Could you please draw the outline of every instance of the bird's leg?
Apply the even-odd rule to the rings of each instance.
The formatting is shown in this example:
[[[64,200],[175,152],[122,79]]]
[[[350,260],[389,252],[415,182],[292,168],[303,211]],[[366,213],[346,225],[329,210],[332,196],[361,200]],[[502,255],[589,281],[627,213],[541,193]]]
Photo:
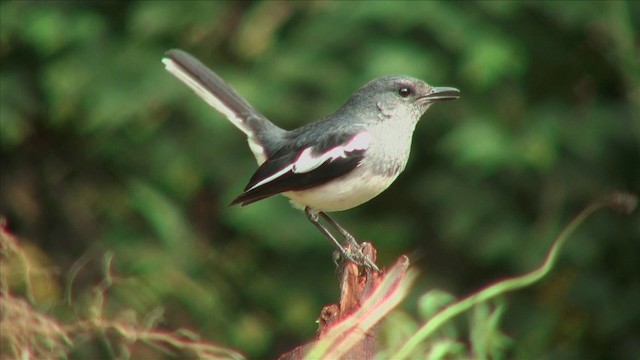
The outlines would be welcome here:
[[[347,242],[358,250],[357,256],[361,264],[369,266],[372,270],[380,271],[379,269],[371,259],[363,254],[362,251],[363,246],[356,241],[354,236],[352,235],[343,227],[336,221],[326,213],[321,211],[319,215],[323,218],[337,230],[345,238]]]
[[[315,211],[309,207],[305,207],[305,213],[311,222],[331,241],[341,254],[343,256],[351,262],[361,265],[365,265],[374,270],[379,271],[379,269],[371,259],[365,256],[362,252],[362,248],[351,234],[334,220],[325,213],[320,211],[320,212]],[[346,240],[349,244],[346,250],[326,227],[319,222],[319,215],[323,218],[345,237]],[[354,255],[351,250],[354,247],[358,252]]]
[[[341,234],[346,240],[349,243],[357,248],[361,247],[360,246],[355,239],[356,238],[352,235],[336,221],[326,213],[321,211],[319,215],[323,218],[337,230],[341,233]]]
[[[326,238],[330,240],[340,253],[342,257],[343,256],[347,259],[355,263],[357,263],[355,259],[351,255],[340,243],[322,223],[320,223],[318,213],[309,207],[305,207],[305,213],[308,218],[320,231]]]

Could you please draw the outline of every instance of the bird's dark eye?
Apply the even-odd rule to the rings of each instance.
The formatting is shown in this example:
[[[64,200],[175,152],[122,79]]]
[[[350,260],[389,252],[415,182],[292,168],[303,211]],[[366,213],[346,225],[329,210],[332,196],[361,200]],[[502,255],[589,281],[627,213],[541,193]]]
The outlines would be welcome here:
[[[406,86],[404,86],[399,88],[398,93],[401,97],[405,98],[412,94],[412,90],[408,87]]]

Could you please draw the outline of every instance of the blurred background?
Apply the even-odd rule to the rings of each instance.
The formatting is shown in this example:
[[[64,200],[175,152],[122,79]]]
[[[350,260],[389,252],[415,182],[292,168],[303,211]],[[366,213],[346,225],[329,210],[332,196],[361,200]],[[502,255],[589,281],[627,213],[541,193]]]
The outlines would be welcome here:
[[[68,323],[87,315],[93,289],[104,278],[105,254],[113,254],[111,272],[118,279],[106,294],[105,317],[145,317],[162,310],[160,329],[190,328],[206,340],[239,350],[251,358],[272,358],[314,337],[319,310],[339,297],[331,246],[300,212],[291,208],[283,196],[242,208],[227,205],[243,188],[257,166],[242,134],[223,117],[165,71],[160,59],[166,50],[180,47],[201,59],[279,126],[291,129],[329,114],[343,104],[353,91],[373,77],[390,74],[413,75],[433,85],[461,88],[462,99],[433,106],[418,125],[408,167],[390,189],[365,205],[334,216],[362,240],[375,242],[382,267],[406,253],[420,274],[400,312],[415,320],[421,294],[436,288],[461,297],[496,280],[528,271],[541,261],[555,236],[584,205],[616,189],[640,192],[640,3],[630,1],[590,2],[266,2],[142,1],[120,2],[53,2],[5,1],[0,4],[0,157],[1,161],[0,212],[26,252],[49,271],[32,283],[37,308]],[[637,212],[625,218],[606,211],[593,215],[568,243],[555,270],[542,283],[507,296],[500,328],[511,340],[504,357],[526,359],[640,359],[640,218]],[[87,341],[75,347],[72,358],[102,358],[110,355],[101,341]]]

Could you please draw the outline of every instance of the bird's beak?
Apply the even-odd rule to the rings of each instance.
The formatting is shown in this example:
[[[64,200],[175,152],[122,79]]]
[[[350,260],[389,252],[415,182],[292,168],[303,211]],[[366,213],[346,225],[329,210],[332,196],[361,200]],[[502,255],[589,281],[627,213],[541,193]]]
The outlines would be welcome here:
[[[460,92],[458,89],[451,87],[432,87],[430,93],[424,96],[420,97],[420,100],[425,100],[431,102],[436,102],[454,100],[460,98]]]

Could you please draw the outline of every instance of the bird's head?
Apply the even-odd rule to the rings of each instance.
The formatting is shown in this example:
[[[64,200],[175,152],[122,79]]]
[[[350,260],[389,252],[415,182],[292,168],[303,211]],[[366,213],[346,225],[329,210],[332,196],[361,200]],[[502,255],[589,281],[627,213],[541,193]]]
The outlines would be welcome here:
[[[403,76],[385,76],[370,81],[355,92],[349,101],[350,107],[362,112],[377,112],[379,120],[403,118],[416,123],[432,103],[458,99],[461,93],[458,89],[450,87],[433,87],[422,81],[411,77]]]

